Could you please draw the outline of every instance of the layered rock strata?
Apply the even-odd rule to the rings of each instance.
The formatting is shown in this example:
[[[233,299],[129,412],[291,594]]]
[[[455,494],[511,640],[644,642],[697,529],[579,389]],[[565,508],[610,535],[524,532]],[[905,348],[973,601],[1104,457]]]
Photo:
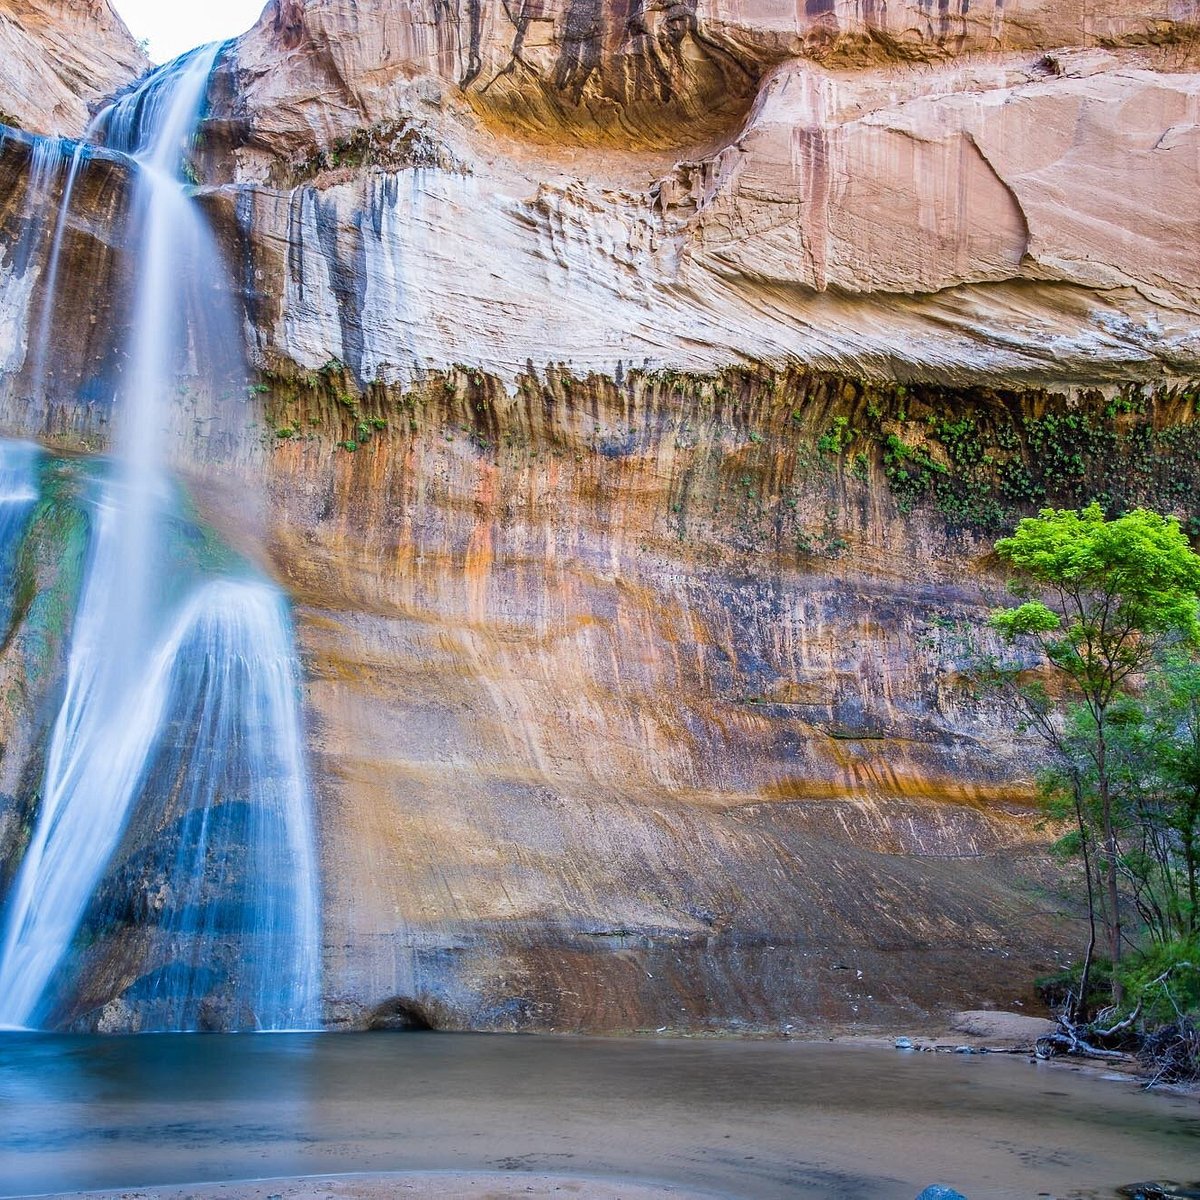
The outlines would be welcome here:
[[[860,376],[1087,384],[1193,373],[1196,365],[1197,85],[1192,14],[1138,6],[976,6],[946,23],[925,5],[892,5],[856,23],[829,9],[807,14],[703,12],[680,4],[626,17],[597,4],[592,50],[575,46],[579,4],[512,19],[498,6],[474,5],[478,30],[439,7],[281,5],[241,42],[230,68],[238,97],[222,135],[229,152],[215,167],[246,182],[237,202],[258,256],[256,331],[261,355],[314,370],[333,358],[351,365],[361,380],[401,384],[461,361],[512,381],[527,367],[566,361],[579,373],[643,366],[717,370],[733,361],[792,361]],[[590,64],[580,85],[571,72],[577,56]],[[662,87],[642,86],[640,73],[659,71]]]
[[[4,0],[0,7],[0,123],[48,135],[80,136],[89,122],[89,105],[126,86],[149,65],[147,58],[107,0]]]
[[[966,674],[1005,582],[988,553],[995,533],[1041,503],[1151,503],[1197,520],[1197,203],[1200,156],[1194,5],[1158,3],[641,4],[561,0],[516,5],[279,0],[224,59],[195,168],[244,300],[247,339],[263,379],[215,444],[198,435],[180,450],[210,520],[231,531],[244,527],[237,479],[264,472],[272,491],[266,552],[298,603],[326,879],[328,1016],[334,1024],[561,1029],[804,1027],[1010,1002],[1072,942],[1045,881],[1031,779],[1037,756]],[[28,363],[9,355],[5,424],[69,447],[103,444],[105,415],[93,400],[121,365],[86,360],[90,319],[108,312],[103,297],[68,309],[55,397],[28,406]],[[96,987],[64,1021],[109,1029],[137,1026],[133,927],[96,932]],[[123,256],[83,210],[72,222],[71,273],[121,280]],[[10,144],[2,161],[16,179],[24,161]]]

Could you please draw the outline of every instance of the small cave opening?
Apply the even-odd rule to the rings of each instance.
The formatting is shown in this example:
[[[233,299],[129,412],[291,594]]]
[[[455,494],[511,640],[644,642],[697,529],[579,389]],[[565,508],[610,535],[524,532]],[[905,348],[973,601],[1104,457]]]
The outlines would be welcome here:
[[[375,1008],[368,1017],[366,1029],[373,1032],[414,1032],[435,1031],[438,1027],[433,1014],[419,1001],[403,997],[395,997],[384,1002]]]

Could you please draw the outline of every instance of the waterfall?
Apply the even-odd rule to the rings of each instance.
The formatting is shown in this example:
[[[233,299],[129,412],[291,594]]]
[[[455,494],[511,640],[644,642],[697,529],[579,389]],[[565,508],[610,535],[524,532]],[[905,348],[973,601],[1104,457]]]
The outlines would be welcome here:
[[[37,475],[40,452],[37,446],[21,442],[0,442],[0,629],[7,628],[11,613],[12,592],[11,581],[13,560],[35,504],[38,498]]]
[[[46,387],[46,359],[53,322],[53,307],[58,285],[63,245],[75,186],[81,165],[85,161],[88,147],[84,141],[74,145],[56,221],[48,260],[37,322],[33,330],[32,365],[30,370],[32,398],[37,402],[44,402]]]
[[[43,238],[44,228],[40,218],[56,179],[61,160],[62,139],[54,137],[37,139],[32,147],[27,179],[21,232],[9,250],[0,245],[0,373],[17,372],[27,359],[28,327],[30,302],[36,280],[34,266]],[[4,144],[9,135],[0,135],[0,145]],[[9,259],[6,270],[4,258]]]
[[[31,151],[25,205],[25,216],[26,226],[18,247],[16,266],[19,273],[25,273],[41,239],[43,228],[39,218],[53,187],[61,165],[63,140],[57,137],[38,138]]]
[[[181,826],[171,892],[160,921],[182,953],[191,955],[186,969],[156,980],[150,999],[170,1012],[173,1027],[197,1028],[205,1001],[204,970],[212,958],[212,942],[226,933],[219,906],[208,902],[209,893],[225,895],[232,873],[244,873],[236,924],[254,931],[242,951],[254,961],[245,962],[229,1002],[235,1013],[254,1013],[267,1028],[289,1028],[313,1023],[318,997],[318,916],[309,857],[313,843],[299,730],[294,723],[295,668],[286,615],[278,592],[260,583],[228,580],[209,583],[195,593],[173,631],[161,663],[171,665],[168,717],[194,734],[187,744],[162,744],[151,775],[174,799]],[[197,762],[197,746],[216,750]],[[284,714],[293,716],[292,728],[280,728]]]
[[[6,905],[0,949],[0,1026],[29,1027],[52,1019],[79,956],[80,930],[104,914],[138,907],[153,926],[155,966],[135,981],[141,1029],[186,1030],[215,1022],[224,1028],[312,1028],[318,1024],[320,924],[316,856],[299,705],[299,675],[286,603],[275,587],[239,563],[220,569],[182,569],[170,542],[188,524],[167,468],[173,402],[188,349],[198,363],[218,359],[227,347],[206,344],[190,313],[189,281],[220,261],[210,235],[181,175],[220,47],[214,44],[162,67],[99,115],[91,132],[134,164],[134,231],[137,266],[127,370],[117,398],[115,457],[88,497],[91,530],[86,571],[70,641],[63,698],[50,737],[33,831]],[[51,253],[52,283],[74,176],[86,152],[74,154]],[[235,329],[232,314],[218,314],[212,328]]]

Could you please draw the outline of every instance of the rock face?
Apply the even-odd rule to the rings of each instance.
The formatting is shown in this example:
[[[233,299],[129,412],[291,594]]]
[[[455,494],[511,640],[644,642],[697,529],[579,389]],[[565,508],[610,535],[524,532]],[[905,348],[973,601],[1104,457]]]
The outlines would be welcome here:
[[[995,533],[1039,503],[1153,503],[1200,521],[1196,230],[1200,225],[1200,107],[1195,4],[1156,2],[711,2],[279,0],[224,59],[196,168],[244,300],[247,337],[263,383],[217,440],[179,448],[202,508],[229,533],[245,527],[238,479],[265,474],[272,494],[265,551],[295,598],[303,646],[326,891],[327,1013],[333,1024],[592,1030],[812,1026],[1012,1002],[1072,939],[1045,890],[1031,790],[1035,752],[964,675],[1004,584],[988,554]],[[5,426],[72,448],[104,442],[103,384],[122,364],[96,362],[90,330],[121,318],[120,165],[98,162],[70,228],[66,273],[110,282],[66,307],[52,395],[29,405],[29,362],[14,343],[1,397]],[[135,1004],[69,1013],[71,1023],[137,1025]],[[1,292],[16,309],[37,301],[37,260]],[[0,211],[0,245],[16,246],[23,217],[16,201]],[[0,168],[19,181],[29,147],[8,144]],[[114,997],[137,981],[111,970]]]
[[[790,385],[772,402],[755,389],[691,398],[652,386],[572,385],[565,395],[524,391],[517,401],[459,378],[435,401],[361,409],[358,425],[389,422],[351,453],[303,434],[283,439],[272,463],[278,556],[300,608],[322,803],[331,978],[340,981],[333,1016],[361,1022],[363,1001],[389,993],[419,1001],[435,1023],[575,1029],[771,1026],[890,1020],[906,1010],[934,1011],[948,994],[1009,995],[1032,958],[1049,961],[1055,926],[1011,890],[1037,840],[1001,715],[972,696],[958,669],[980,623],[979,584],[952,585],[930,561],[947,539],[901,522],[887,503],[798,454],[794,404],[820,421],[821,401]],[[303,430],[312,410],[299,403],[278,419]]]
[[[337,357],[366,381],[409,382],[428,369],[470,362],[512,381],[526,366],[567,361],[578,371],[615,372],[617,363],[717,370],[732,361],[785,359],[866,376],[908,373],[951,380],[1094,382],[1194,372],[1196,362],[1198,91],[1192,6],[1039,4],[909,5],[637,5],[487,5],[461,7],[279,3],[236,50],[236,114],[230,138],[239,179],[277,184],[241,194],[269,298],[256,316],[262,356],[314,368]]]
[[[148,67],[148,60],[107,0],[4,0],[0,5],[0,122],[47,135],[80,136],[89,121],[89,105],[123,87]]]

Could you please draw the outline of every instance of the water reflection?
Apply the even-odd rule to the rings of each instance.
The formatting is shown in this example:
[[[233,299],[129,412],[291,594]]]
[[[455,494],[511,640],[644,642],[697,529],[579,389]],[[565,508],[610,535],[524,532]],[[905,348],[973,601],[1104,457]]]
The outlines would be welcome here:
[[[165,1036],[114,1040],[8,1035],[0,1038],[0,1102],[5,1124],[0,1160],[0,1196],[64,1190],[362,1171],[512,1170],[655,1181],[743,1197],[850,1195],[907,1198],[935,1179],[954,1184],[975,1200],[1036,1194],[1109,1195],[1117,1185],[1150,1176],[1200,1177],[1200,1107],[1194,1099],[1150,1096],[1073,1071],[992,1058],[955,1059],[852,1047],[772,1043],[645,1042],[431,1035],[216,1037]]]

